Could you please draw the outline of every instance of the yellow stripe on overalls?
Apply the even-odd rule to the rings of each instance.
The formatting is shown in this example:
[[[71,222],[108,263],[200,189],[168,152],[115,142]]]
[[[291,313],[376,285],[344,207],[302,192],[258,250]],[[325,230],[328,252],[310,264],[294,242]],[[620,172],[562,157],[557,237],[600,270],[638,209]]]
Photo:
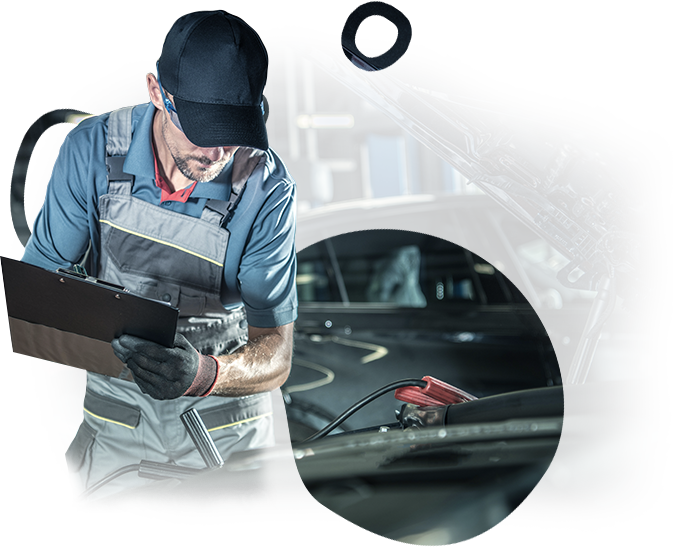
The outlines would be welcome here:
[[[84,411],[93,417],[100,420],[118,425],[129,428],[130,429],[134,429],[137,427],[135,426],[131,426],[127,424],[102,417],[91,412],[87,409],[83,408]]]
[[[229,427],[256,420],[268,416],[272,415],[272,411],[261,415],[246,419],[236,422],[220,426],[208,429],[208,432],[210,432]]]
[[[212,428],[208,429],[208,433],[214,431],[253,421],[272,415],[272,411],[264,414],[235,422]],[[127,424],[106,418],[100,416],[93,413],[87,409],[83,408],[84,411],[93,417],[100,420],[122,426],[131,429],[135,429],[137,426],[131,426]]]
[[[220,267],[223,267],[223,263],[221,263],[209,258],[169,242],[150,237],[140,233],[124,228],[113,223],[107,220],[100,219],[100,223],[105,223],[117,229],[136,236],[158,243],[174,248],[197,257],[212,263]]]

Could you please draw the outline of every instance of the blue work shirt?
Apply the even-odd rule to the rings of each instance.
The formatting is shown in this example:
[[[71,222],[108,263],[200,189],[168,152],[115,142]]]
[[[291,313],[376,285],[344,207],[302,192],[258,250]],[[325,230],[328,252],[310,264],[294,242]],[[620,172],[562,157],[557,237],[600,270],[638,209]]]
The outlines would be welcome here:
[[[224,266],[223,289],[238,291],[245,306],[249,325],[261,328],[270,328],[293,322],[297,316],[295,232],[295,184],[279,157],[270,148],[266,154],[265,176],[259,185],[247,184],[234,214],[227,225],[230,235]],[[70,268],[81,260],[88,246],[92,242],[92,264],[97,265],[100,251],[99,198],[108,192],[108,184],[105,153],[108,113],[83,121],[67,135],[57,158],[47,190],[44,204],[37,217],[22,260],[49,270]],[[161,201],[161,189],[156,185],[152,139],[152,125],[155,108],[150,103],[133,108],[133,138],[124,165],[124,172],[135,176],[131,195],[147,202],[198,218],[209,198],[228,201],[231,189],[231,161],[216,181],[197,184],[187,201]],[[95,270],[88,273],[96,276]]]

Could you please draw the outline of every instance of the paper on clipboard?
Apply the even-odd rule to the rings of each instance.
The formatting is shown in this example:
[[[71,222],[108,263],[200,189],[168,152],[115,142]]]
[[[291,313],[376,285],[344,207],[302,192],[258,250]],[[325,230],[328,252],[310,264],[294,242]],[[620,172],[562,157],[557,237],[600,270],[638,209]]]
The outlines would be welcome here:
[[[71,366],[114,377],[130,379],[130,372],[111,350],[110,341],[124,333],[148,339],[168,347],[172,346],[175,335],[179,310],[165,303],[131,294],[123,288],[71,272],[54,272],[4,257],[0,257],[2,269],[12,345],[14,352]]]

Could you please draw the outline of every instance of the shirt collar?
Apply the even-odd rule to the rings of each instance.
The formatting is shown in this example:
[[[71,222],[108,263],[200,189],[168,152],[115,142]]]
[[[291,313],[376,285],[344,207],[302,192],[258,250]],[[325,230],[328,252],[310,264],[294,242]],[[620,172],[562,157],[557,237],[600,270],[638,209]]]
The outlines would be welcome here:
[[[161,190],[160,202],[169,201],[177,201],[185,203],[192,193],[197,184],[194,180],[190,185],[184,188],[172,192],[168,184],[159,172],[156,154],[154,154],[154,167],[155,171],[154,174],[156,186]]]

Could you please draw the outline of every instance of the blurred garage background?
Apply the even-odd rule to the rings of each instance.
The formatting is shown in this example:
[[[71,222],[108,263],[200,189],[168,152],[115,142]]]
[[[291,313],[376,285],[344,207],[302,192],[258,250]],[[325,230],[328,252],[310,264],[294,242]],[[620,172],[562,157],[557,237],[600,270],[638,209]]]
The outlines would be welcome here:
[[[286,441],[304,437],[363,395],[392,379],[432,373],[480,396],[511,389],[563,383],[565,372],[557,363],[569,363],[593,295],[565,289],[554,278],[564,259],[541,241],[521,232],[513,219],[481,197],[429,199],[428,194],[462,195],[479,193],[465,178],[373,107],[263,31],[292,21],[290,10],[274,10],[273,19],[243,10],[232,10],[259,31],[269,55],[270,65],[264,104],[270,144],[287,163],[296,180],[304,226],[298,232],[300,314],[293,375],[287,385],[275,394],[276,415]],[[144,75],[154,69],[165,36],[175,21],[189,12],[222,9],[216,2],[51,2],[48,10],[37,2],[3,2],[0,11],[0,70],[8,84],[0,93],[0,220],[13,240],[11,257],[20,258],[44,193],[54,159],[67,132],[85,118],[124,106],[148,101]],[[0,423],[0,517],[27,519],[15,511],[20,506],[33,511],[68,503],[73,497],[68,482],[50,450],[37,407],[17,421]],[[673,359],[668,339],[622,314],[608,337],[601,341],[611,367],[595,367],[602,380],[663,375]],[[419,278],[405,290],[385,293],[383,279],[402,264],[412,265]],[[464,278],[435,275],[429,264],[445,259],[463,267]],[[71,438],[79,422],[62,417],[64,439]],[[343,205],[348,199],[380,199],[380,205]],[[381,421],[388,415],[393,395],[380,406]],[[417,231],[401,229],[401,219],[410,219]],[[366,426],[365,419],[348,424],[350,429]],[[650,353],[641,355],[639,345],[645,341]],[[627,357],[633,366],[613,366]],[[380,284],[360,282],[366,275]],[[326,395],[317,389],[331,385]]]

